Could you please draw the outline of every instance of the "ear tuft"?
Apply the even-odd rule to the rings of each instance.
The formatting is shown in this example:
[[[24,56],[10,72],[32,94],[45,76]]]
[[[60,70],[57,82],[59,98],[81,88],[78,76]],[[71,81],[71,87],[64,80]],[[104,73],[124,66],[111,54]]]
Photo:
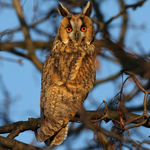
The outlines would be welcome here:
[[[83,11],[83,14],[89,17],[92,11],[93,5],[91,1],[88,1],[87,5],[86,6]]]
[[[58,10],[59,14],[63,16],[64,17],[70,14],[68,10],[60,3],[58,3]]]

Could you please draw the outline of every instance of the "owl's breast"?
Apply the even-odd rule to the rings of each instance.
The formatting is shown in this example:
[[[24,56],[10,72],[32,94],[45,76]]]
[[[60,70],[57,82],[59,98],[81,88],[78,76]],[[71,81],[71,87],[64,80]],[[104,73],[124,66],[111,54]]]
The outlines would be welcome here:
[[[51,76],[50,78],[52,83],[51,84],[58,86],[67,86],[69,91],[73,93],[88,93],[91,89],[93,86],[95,78],[95,73],[94,52],[94,45],[88,47],[86,46],[82,47],[82,46],[73,47],[67,46],[62,46],[62,47],[59,52],[53,51],[52,51],[50,56],[47,60],[52,63],[46,63],[52,65],[46,65],[47,71]]]
[[[76,70],[72,70],[73,74],[70,74],[71,77],[70,78],[69,83],[68,81],[67,85],[69,88],[71,90],[75,92],[76,90],[76,93],[80,93],[87,94],[93,87],[93,86],[95,79],[96,72],[95,69],[95,64],[93,58],[93,56],[91,55],[87,55],[85,54],[83,58],[82,56],[82,59],[75,64],[76,68]]]

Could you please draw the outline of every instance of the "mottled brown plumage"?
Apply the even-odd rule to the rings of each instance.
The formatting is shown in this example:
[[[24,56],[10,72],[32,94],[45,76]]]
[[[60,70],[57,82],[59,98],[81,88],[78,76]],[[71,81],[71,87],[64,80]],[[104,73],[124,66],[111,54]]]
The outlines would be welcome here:
[[[95,47],[94,44],[94,36],[95,36],[93,24],[89,17],[92,10],[92,3],[88,2],[82,14],[77,15],[75,16],[70,14],[66,8],[62,4],[58,3],[58,12],[64,17],[59,25],[58,32],[56,36],[52,50],[45,63],[44,64],[42,76],[41,103],[40,101],[41,113],[41,125],[37,139],[40,142],[45,141],[47,146],[54,144],[59,146],[67,136],[68,128],[68,124],[69,120],[73,117],[82,105],[87,96],[88,92],[92,89],[94,83],[95,77],[94,52]]]

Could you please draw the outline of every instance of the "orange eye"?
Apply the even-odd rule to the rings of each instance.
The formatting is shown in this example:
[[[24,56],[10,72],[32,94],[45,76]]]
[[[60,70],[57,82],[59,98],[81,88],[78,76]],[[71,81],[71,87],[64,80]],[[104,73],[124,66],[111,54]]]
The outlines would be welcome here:
[[[87,28],[88,27],[83,26],[82,28],[81,26],[81,31],[84,32],[86,32]]]
[[[72,28],[71,27],[67,27],[66,30],[69,34],[72,30]]]

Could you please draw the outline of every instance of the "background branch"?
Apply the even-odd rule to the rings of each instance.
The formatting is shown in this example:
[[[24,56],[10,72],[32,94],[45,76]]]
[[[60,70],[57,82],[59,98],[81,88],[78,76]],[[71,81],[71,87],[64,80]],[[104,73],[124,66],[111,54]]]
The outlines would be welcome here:
[[[30,145],[23,143],[13,139],[12,141],[12,139],[0,136],[0,146],[10,149],[21,150],[28,150],[26,149],[31,150],[42,150],[44,149],[40,148]]]

